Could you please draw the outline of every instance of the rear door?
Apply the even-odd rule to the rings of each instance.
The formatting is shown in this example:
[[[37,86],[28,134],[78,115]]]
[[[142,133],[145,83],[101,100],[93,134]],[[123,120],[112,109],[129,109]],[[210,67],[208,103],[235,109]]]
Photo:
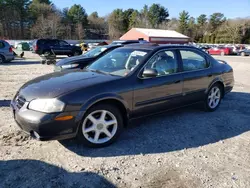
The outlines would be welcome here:
[[[180,99],[182,96],[183,78],[180,72],[180,65],[178,59],[178,55],[175,50],[169,50],[165,49],[167,50],[162,50],[158,52],[147,62],[145,66],[141,71],[136,82],[134,93],[134,110],[133,116],[137,117],[149,114],[156,113],[172,108],[178,107],[180,104]],[[142,71],[146,69],[155,69],[158,73],[158,77],[147,78],[142,77]]]
[[[179,51],[180,53],[181,58],[182,62],[183,82],[183,94],[184,98],[183,99],[185,104],[192,103],[203,100],[205,96],[205,92],[212,80],[212,75],[210,67],[210,63],[207,58],[206,55],[199,51],[194,49],[183,49]]]
[[[60,55],[69,55],[73,53],[72,50],[71,46],[65,41],[61,40],[59,40],[58,43],[60,47]]]

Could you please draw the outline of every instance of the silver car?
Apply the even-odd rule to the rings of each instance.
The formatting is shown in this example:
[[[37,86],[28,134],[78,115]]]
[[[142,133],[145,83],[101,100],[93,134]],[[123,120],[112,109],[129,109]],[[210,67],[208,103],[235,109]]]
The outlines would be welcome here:
[[[0,40],[0,64],[5,62],[9,62],[13,60],[14,58],[14,56],[12,48],[9,43],[3,40]]]

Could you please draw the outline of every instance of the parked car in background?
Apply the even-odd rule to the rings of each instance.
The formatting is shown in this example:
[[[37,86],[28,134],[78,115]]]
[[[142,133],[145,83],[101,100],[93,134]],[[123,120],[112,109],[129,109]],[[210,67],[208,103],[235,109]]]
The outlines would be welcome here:
[[[0,40],[0,64],[2,63],[9,62],[13,60],[14,60],[15,57],[11,46],[9,43],[3,40]]]
[[[28,42],[22,42],[18,43],[18,44],[16,49],[20,51],[30,51],[30,46]]]
[[[73,46],[71,45],[65,41],[56,39],[37,39],[39,40],[34,40],[33,45],[33,51],[38,54],[41,55],[50,55],[54,53],[55,55],[59,55],[76,56],[81,55],[82,53],[81,47],[77,46]]]
[[[99,46],[89,51],[83,55],[74,57],[70,57],[65,59],[63,59],[57,62],[54,68],[54,70],[55,72],[64,70],[69,69],[78,69],[78,68],[82,69],[84,68],[88,65],[104,55],[117,48],[123,46],[121,45],[108,45],[106,46]]]
[[[232,48],[220,46],[216,47],[214,47],[207,50],[207,54],[208,53],[211,55],[219,55],[223,56],[226,55],[230,55],[234,52],[232,52]]]
[[[106,146],[115,141],[126,126],[130,120],[141,117],[188,105],[194,104],[198,102],[202,102],[206,111],[215,111],[219,106],[224,95],[231,91],[234,85],[233,69],[227,63],[218,61],[206,53],[194,47],[170,45],[166,46],[140,45],[133,45],[118,48],[108,53],[91,64],[87,69],[67,71],[45,75],[34,79],[25,84],[19,89],[11,103],[15,120],[20,128],[34,138],[41,140],[46,140],[63,139],[76,137],[86,145],[92,147],[99,147]]]
[[[122,45],[129,44],[138,43],[142,44],[149,43],[148,41],[144,40],[117,40],[119,41],[114,41],[110,44],[114,44],[112,45],[117,44],[124,44]]]
[[[250,49],[244,48],[246,49],[243,49],[238,51],[238,55],[243,56],[250,56]]]

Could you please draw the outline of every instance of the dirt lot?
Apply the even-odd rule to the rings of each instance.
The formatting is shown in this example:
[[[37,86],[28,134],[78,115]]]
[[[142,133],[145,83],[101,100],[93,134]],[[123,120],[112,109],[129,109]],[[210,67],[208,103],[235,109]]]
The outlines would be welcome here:
[[[141,120],[132,124],[124,133],[116,143],[109,147],[98,149],[91,149],[78,145],[73,141],[61,141],[41,142],[33,140],[19,131],[12,117],[9,103],[15,93],[22,84],[35,77],[52,71],[52,66],[41,65],[34,61],[17,61],[13,63],[0,66],[0,118],[0,187],[84,187],[96,188],[103,187],[175,187],[183,188],[206,187],[226,188],[230,187],[250,188],[250,182],[250,81],[250,57],[216,57],[228,61],[235,71],[236,84],[233,92],[226,96],[218,110],[213,113],[205,113],[198,107],[186,108]]]

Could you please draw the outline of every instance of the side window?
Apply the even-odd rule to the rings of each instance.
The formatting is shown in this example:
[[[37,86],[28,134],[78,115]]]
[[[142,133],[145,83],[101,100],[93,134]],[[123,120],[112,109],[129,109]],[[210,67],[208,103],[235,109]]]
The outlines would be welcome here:
[[[69,44],[65,41],[61,41],[60,39],[59,44],[61,46],[65,46]]]
[[[182,56],[183,67],[183,71],[189,71],[205,69],[209,67],[209,65],[206,60],[203,56],[195,52],[188,50],[180,50],[181,58]]]
[[[4,43],[0,41],[0,49],[5,47]]]
[[[178,71],[178,64],[176,55],[175,51],[167,50],[165,51],[163,51],[159,52],[150,59],[145,67],[147,69],[154,69],[157,71],[158,75],[158,76],[162,76],[171,74],[179,72]]]

